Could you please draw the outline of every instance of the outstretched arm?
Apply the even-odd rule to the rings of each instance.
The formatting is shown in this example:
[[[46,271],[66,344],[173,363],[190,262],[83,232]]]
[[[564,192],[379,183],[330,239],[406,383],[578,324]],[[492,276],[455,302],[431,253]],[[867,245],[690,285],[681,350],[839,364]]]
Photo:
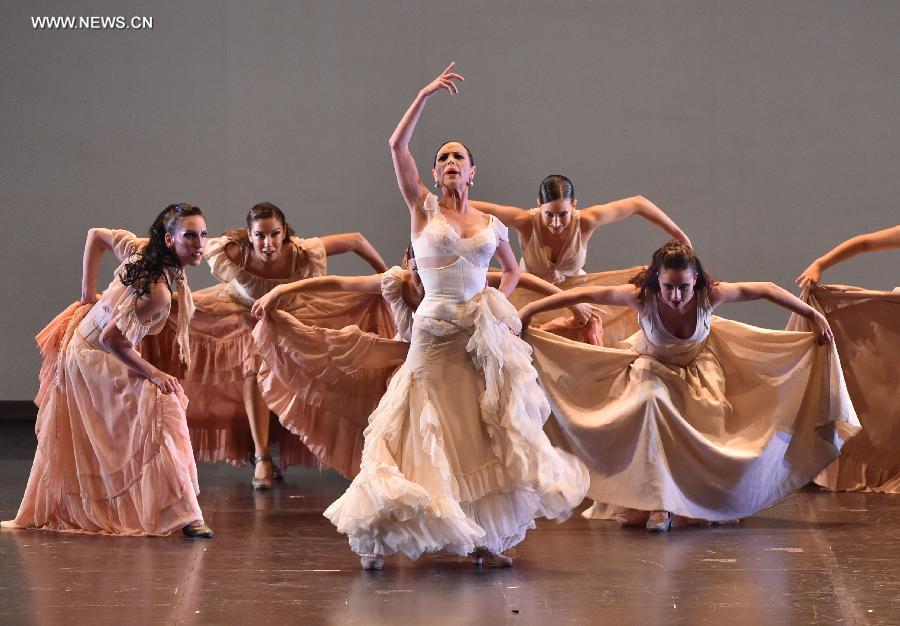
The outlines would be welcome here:
[[[591,206],[581,211],[581,220],[586,226],[588,235],[592,234],[594,230],[602,226],[626,219],[632,216],[637,215],[658,226],[671,237],[692,247],[689,239],[682,229],[665,213],[653,203],[643,196],[635,196],[611,202],[607,204]]]
[[[323,276],[310,278],[280,285],[274,288],[255,302],[251,308],[251,314],[258,319],[263,319],[269,312],[277,307],[279,299],[283,296],[290,293],[325,290],[377,294],[381,293],[381,284],[382,274],[364,276]]]
[[[823,271],[837,264],[862,253],[900,247],[900,225],[892,228],[856,236],[840,244],[824,255],[816,260],[794,281],[804,287],[810,284],[818,284]]]
[[[628,306],[640,310],[640,305],[637,300],[639,289],[633,285],[621,285],[606,287],[580,287],[566,290],[530,303],[524,306],[520,311],[523,328],[527,328],[531,318],[535,315],[545,311],[572,306],[581,303],[614,305],[619,306]]]
[[[112,250],[113,242],[113,231],[105,228],[90,228],[87,235],[83,257],[82,290],[80,301],[82,305],[97,302],[97,281],[103,255],[108,251]]]
[[[99,341],[101,345],[133,371],[148,379],[165,394],[182,390],[177,378],[161,371],[142,358],[140,354],[129,342],[115,323],[108,323],[100,334]],[[168,306],[171,298],[168,288],[162,283],[154,283],[149,291],[138,299],[135,306],[135,313],[139,320],[151,319],[154,313],[159,311]]]
[[[553,295],[564,291],[558,287],[528,272],[524,272],[519,275],[518,286],[521,286],[543,295]],[[575,304],[569,307],[576,321],[582,325],[587,323],[591,317],[591,310],[588,304]],[[490,286],[498,288],[501,282],[502,273],[495,271],[489,271],[487,279]]]
[[[500,205],[483,201],[470,199],[469,204],[474,208],[484,213],[492,215],[496,217],[508,227],[516,230],[525,241],[530,238],[532,229],[531,224],[531,219],[528,211],[518,207]]]
[[[364,235],[358,232],[321,236],[320,238],[325,248],[326,256],[331,256],[348,252],[354,252],[372,266],[375,271],[380,273],[386,271],[387,267],[381,256]]]
[[[802,316],[813,322],[818,330],[819,342],[823,344],[833,341],[833,333],[825,317],[815,309],[781,287],[771,282],[750,282],[728,283],[722,282],[712,288],[710,296],[710,304],[714,307],[726,303],[765,299]]]
[[[414,160],[409,150],[409,143],[416,125],[427,101],[439,90],[446,89],[451,95],[460,92],[454,80],[464,80],[460,74],[453,72],[456,62],[452,62],[443,72],[420,91],[389,139],[389,144],[399,187],[413,217],[413,231],[418,232],[421,225],[418,221],[424,217],[416,215],[422,212],[422,203],[427,193],[427,188],[422,183]]]

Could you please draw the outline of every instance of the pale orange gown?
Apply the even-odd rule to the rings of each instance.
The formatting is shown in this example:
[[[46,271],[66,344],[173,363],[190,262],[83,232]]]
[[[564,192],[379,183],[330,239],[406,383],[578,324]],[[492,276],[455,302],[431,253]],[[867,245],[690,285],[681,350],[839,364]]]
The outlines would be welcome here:
[[[249,314],[252,303],[278,285],[327,274],[326,249],[319,238],[290,238],[283,253],[294,255],[290,275],[282,279],[263,278],[245,269],[247,255],[232,238],[220,237],[209,241],[205,254],[213,275],[223,282],[193,294],[196,310],[190,324],[190,344],[193,357],[192,366],[184,373],[184,388],[191,400],[188,412],[188,421],[197,459],[203,462],[226,461],[237,464],[246,463],[253,448],[243,394],[243,382],[246,377],[255,377],[266,403],[280,421],[271,423],[270,440],[279,445],[279,461],[283,467],[298,464],[312,466],[336,465],[343,473],[350,473],[353,465],[347,460],[359,455],[355,439],[342,437],[339,420],[329,423],[325,415],[340,414],[348,403],[351,408],[377,393],[363,387],[341,394],[321,394],[324,384],[312,384],[305,388],[295,387],[291,395],[261,358],[260,354],[274,354],[288,339],[278,332],[288,325],[270,325],[267,331],[252,335],[258,321]],[[325,294],[296,294],[284,298],[279,305],[279,316],[286,315],[305,327],[339,329],[353,325],[382,337],[393,337],[394,327],[387,304],[377,295],[346,293]],[[308,426],[314,422],[317,428],[311,439],[313,450],[304,444]],[[239,252],[243,262],[235,264],[226,251],[230,248]],[[340,335],[328,334],[331,341]]]
[[[128,341],[137,347],[145,336],[159,332],[169,316],[167,309],[145,324],[135,314],[136,291],[118,280],[123,264],[99,301],[93,305],[72,304],[36,336],[43,357],[37,401],[37,448],[26,491],[14,522],[19,526],[52,530],[120,535],[165,535],[203,517],[197,500],[198,489],[196,468],[186,421],[187,398],[181,393],[163,394],[154,384],[129,369],[124,363],[101,347],[97,338],[108,323],[116,324]],[[125,262],[144,242],[126,230],[114,230],[114,250],[119,259]],[[180,277],[179,294],[188,301],[191,293]]]
[[[815,483],[832,491],[865,491],[900,494],[900,402],[897,397],[900,386],[900,290],[880,291],[840,285],[826,285],[803,290],[801,297],[825,316],[834,332],[835,342],[843,366],[849,392],[862,424],[862,431],[845,445],[839,458],[815,478]],[[804,318],[794,315],[787,326],[791,330],[809,330],[809,322]]]

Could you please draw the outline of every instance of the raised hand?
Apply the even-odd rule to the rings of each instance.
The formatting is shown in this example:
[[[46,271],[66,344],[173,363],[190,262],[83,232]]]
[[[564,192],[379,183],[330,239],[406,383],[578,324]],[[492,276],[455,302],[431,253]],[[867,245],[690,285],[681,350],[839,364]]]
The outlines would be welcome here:
[[[463,76],[453,71],[455,67],[455,62],[453,60],[443,72],[420,91],[421,95],[426,96],[430,96],[442,89],[446,89],[451,95],[459,94],[459,87],[454,81],[456,80],[463,81],[465,80]]]

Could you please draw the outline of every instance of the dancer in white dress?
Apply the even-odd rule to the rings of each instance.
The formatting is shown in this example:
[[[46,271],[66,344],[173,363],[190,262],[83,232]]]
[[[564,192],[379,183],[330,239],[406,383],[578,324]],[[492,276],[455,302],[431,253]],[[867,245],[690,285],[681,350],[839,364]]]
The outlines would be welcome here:
[[[804,288],[800,298],[824,314],[834,331],[836,345],[846,377],[848,389],[864,429],[846,444],[840,457],[816,478],[816,483],[830,490],[900,493],[900,404],[897,400],[897,389],[900,381],[900,288],[882,290],[843,285],[819,285],[824,270],[861,253],[900,248],[900,226],[856,236],[840,244],[816,260],[796,279]],[[808,320],[793,315],[788,326],[788,330],[808,330]]]
[[[590,497],[613,506],[612,511],[596,504],[586,516],[643,524],[656,531],[695,521],[723,522],[743,518],[776,503],[809,481],[838,456],[844,441],[860,429],[846,387],[828,323],[820,313],[773,283],[716,283],[705,272],[691,249],[674,241],[655,252],[649,267],[625,286],[575,289],[532,303],[521,310],[523,325],[537,312],[579,302],[605,303],[631,307],[639,312],[641,330],[617,349],[578,344],[536,329],[529,334],[541,380],[573,450],[591,469]],[[816,333],[773,331],[711,316],[719,304],[765,298],[810,320]]]
[[[537,383],[527,344],[510,332],[520,330],[516,311],[503,296],[515,286],[519,273],[502,223],[469,207],[466,193],[476,170],[469,151],[459,141],[442,144],[435,157],[433,176],[443,195],[440,200],[423,186],[408,146],[414,127],[428,99],[442,88],[457,94],[456,80],[463,80],[450,66],[421,91],[391,137],[390,146],[400,187],[410,211],[417,266],[426,294],[416,313],[408,357],[391,381],[366,430],[361,470],[346,492],[324,512],[344,535],[366,569],[381,568],[382,556],[401,552],[412,558],[441,549],[460,556],[476,552],[476,562],[485,557],[508,566],[512,560],[499,553],[521,542],[537,516],[563,520],[582,499],[587,489],[587,470],[577,459],[552,447],[541,428],[550,408]],[[488,264],[495,253],[504,271],[500,290],[484,287]]]

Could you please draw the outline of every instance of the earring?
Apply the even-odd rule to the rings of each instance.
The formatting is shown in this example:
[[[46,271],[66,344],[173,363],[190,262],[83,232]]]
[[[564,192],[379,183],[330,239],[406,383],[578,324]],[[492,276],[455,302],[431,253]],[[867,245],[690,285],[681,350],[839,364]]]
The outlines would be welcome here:
[[[474,179],[470,179],[468,182],[468,187],[474,187]]]
[[[434,186],[436,190],[439,186],[438,180],[436,179],[435,178],[434,185]]]

